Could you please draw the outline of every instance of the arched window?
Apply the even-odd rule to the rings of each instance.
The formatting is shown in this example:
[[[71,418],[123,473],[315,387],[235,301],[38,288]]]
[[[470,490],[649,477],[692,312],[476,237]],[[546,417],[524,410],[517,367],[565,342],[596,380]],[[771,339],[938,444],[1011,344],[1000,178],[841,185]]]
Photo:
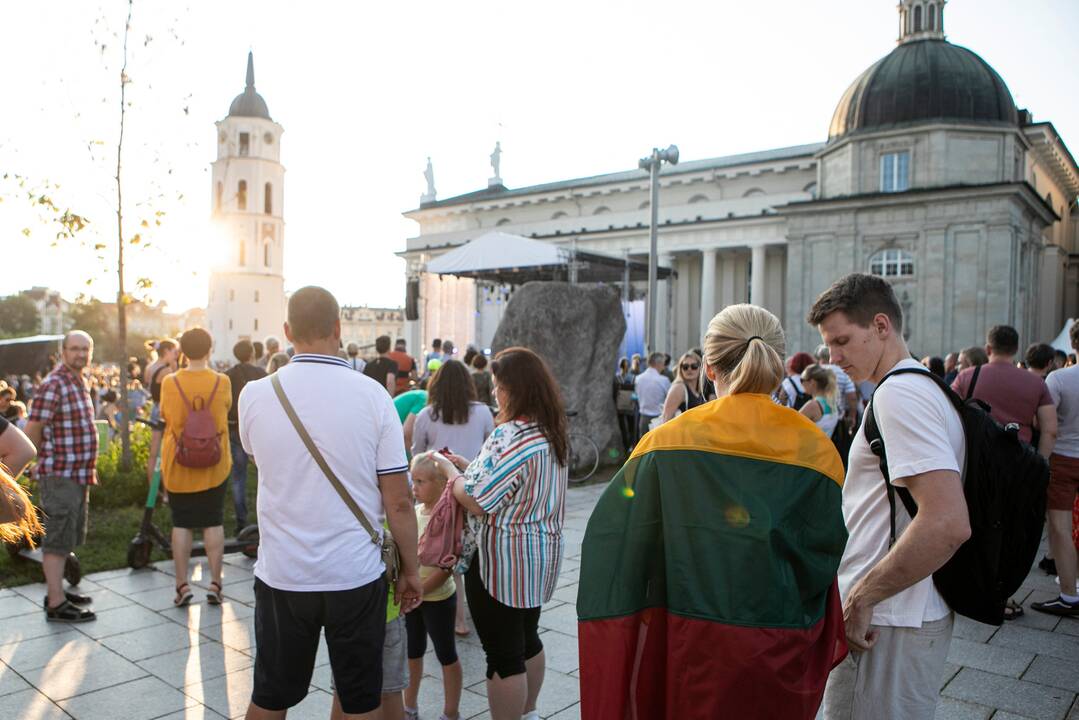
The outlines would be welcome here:
[[[264,189],[264,213],[271,216],[273,207],[272,196],[272,183],[266,182]]]
[[[503,218],[496,222],[496,227],[498,226],[502,226],[509,225],[512,221],[508,218]]]
[[[567,213],[562,211],[557,211],[552,215],[551,220],[555,220],[563,218],[568,217]]]
[[[593,215],[597,215],[606,214],[611,212],[610,208],[606,206],[600,206],[593,211]]]
[[[816,182],[812,182],[803,187],[803,192],[808,193],[811,197],[816,198],[817,194],[818,187]]]
[[[697,194],[689,199],[688,204],[694,204],[704,202],[708,202],[709,198],[703,194]]]
[[[223,198],[223,192],[224,190],[222,181],[218,181],[216,185],[215,204],[215,209],[220,211],[221,207]]]
[[[915,33],[922,31],[922,7],[919,5],[914,7],[914,29],[913,27]]]
[[[748,190],[742,195],[746,198],[765,195],[764,189],[756,188],[752,188]]]
[[[931,3],[928,7],[928,11],[927,26],[928,30],[932,31],[936,30],[937,8],[935,4]]]
[[[264,265],[269,268],[271,264],[271,251],[270,244],[266,243],[264,246]]]
[[[254,290],[254,302],[258,303],[260,300],[260,294],[258,290]]]
[[[247,204],[247,184],[245,180],[241,180],[238,182],[237,197],[237,206],[239,210],[246,210]]]
[[[242,240],[240,240],[238,246],[238,264],[243,267],[246,263],[245,242]]]
[[[257,332],[259,329],[259,323],[258,318],[254,318],[254,323],[253,330]]]
[[[870,274],[886,278],[910,278],[914,276],[914,257],[910,252],[896,248],[887,248],[876,253],[869,259],[869,270]]]

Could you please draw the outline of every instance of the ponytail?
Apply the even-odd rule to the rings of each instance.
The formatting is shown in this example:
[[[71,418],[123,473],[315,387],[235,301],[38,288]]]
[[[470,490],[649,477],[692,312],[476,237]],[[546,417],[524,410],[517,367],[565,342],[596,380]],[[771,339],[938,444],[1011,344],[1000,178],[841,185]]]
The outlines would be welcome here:
[[[783,361],[785,350],[785,338],[779,320],[767,310],[751,304],[740,304],[727,307],[712,319],[704,339],[705,361],[727,385],[729,394],[749,393],[771,395],[779,386],[785,375]]]

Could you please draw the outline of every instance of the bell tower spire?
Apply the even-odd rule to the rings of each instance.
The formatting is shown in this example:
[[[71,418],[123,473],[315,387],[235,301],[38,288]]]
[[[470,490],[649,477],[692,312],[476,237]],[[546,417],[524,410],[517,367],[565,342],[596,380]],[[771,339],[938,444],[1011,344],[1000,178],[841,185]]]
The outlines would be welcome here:
[[[900,30],[897,42],[901,44],[906,42],[929,39],[944,40],[944,10],[947,0],[900,0],[898,7],[900,23]]]
[[[255,80],[253,62],[253,52],[249,51],[247,62],[246,79],[246,87],[254,90]]]

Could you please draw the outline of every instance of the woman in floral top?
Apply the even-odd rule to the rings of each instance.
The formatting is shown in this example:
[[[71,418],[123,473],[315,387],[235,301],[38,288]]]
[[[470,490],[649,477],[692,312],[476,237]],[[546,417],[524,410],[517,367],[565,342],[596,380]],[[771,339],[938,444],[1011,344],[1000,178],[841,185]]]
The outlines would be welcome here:
[[[475,538],[475,553],[468,565],[465,583],[468,604],[487,659],[488,696],[492,718],[537,719],[536,702],[543,680],[544,656],[538,633],[539,610],[554,592],[563,553],[562,532],[567,475],[568,440],[566,418],[558,387],[545,362],[528,348],[508,348],[497,355],[491,366],[500,413],[497,426],[485,443],[478,457],[467,466],[459,456],[452,460],[465,471],[454,480],[454,496],[474,517],[470,519]]]

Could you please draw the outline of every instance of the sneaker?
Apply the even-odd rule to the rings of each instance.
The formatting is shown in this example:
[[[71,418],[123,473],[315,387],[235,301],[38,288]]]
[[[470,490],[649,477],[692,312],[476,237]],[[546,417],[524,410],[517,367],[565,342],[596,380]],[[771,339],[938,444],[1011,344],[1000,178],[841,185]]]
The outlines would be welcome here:
[[[1035,602],[1030,605],[1033,610],[1049,614],[1061,616],[1075,616],[1079,617],[1079,602],[1071,603],[1058,596],[1057,598],[1044,602]]]
[[[1044,557],[1038,562],[1038,567],[1048,575],[1053,576],[1058,575],[1054,558]]]
[[[45,607],[47,621],[54,622],[80,623],[95,620],[96,616],[94,612],[86,608],[80,607],[69,601],[66,600],[55,608]]]
[[[64,592],[64,594],[67,601],[80,606],[92,605],[92,599],[88,596],[73,592],[69,590]],[[43,607],[47,608],[48,602],[47,594],[43,599]]]
[[[404,716],[405,720],[419,720],[419,716],[418,709],[404,707]]]

